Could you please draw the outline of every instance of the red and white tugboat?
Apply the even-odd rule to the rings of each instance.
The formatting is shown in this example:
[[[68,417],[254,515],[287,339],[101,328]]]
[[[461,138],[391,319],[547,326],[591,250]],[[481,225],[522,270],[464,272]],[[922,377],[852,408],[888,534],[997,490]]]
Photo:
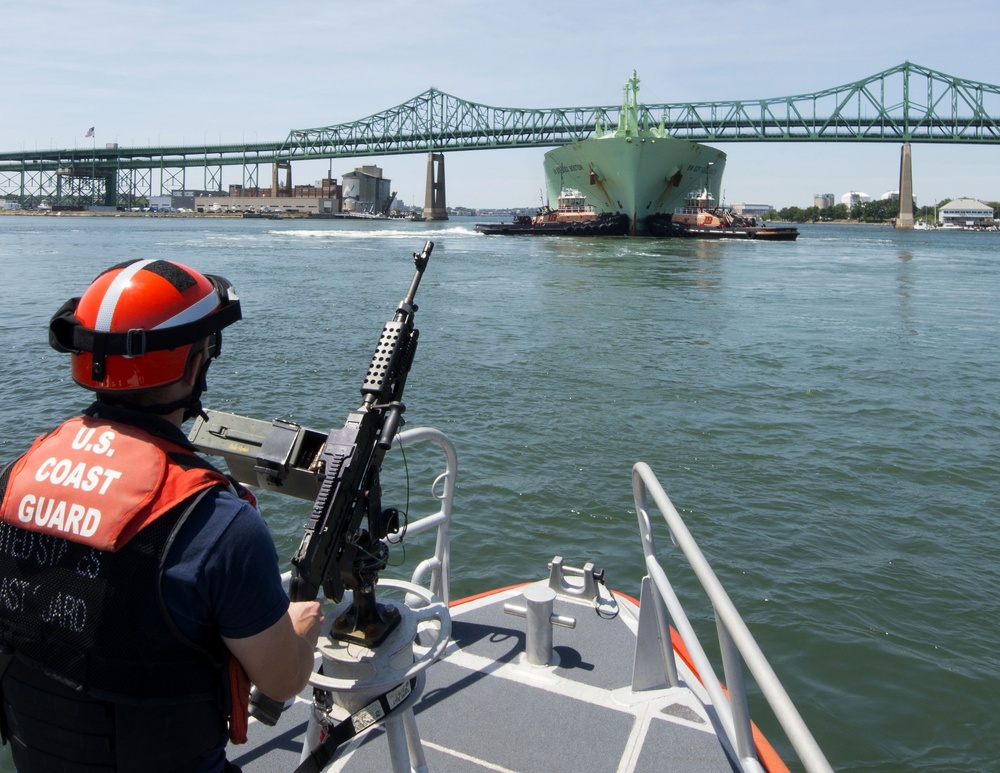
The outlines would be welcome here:
[[[582,236],[618,236],[627,234],[629,223],[627,216],[619,213],[598,213],[593,205],[586,204],[586,196],[576,189],[564,188],[557,200],[557,208],[542,207],[534,217],[516,216],[512,223],[498,223],[476,224],[475,231],[488,235],[559,235]]]
[[[714,197],[706,187],[700,191],[692,192],[682,207],[678,208],[673,215],[654,215],[647,219],[647,229],[650,235],[668,237],[723,238],[754,239],[776,241],[789,241],[797,239],[798,231],[795,227],[779,227],[769,226],[753,217],[743,217],[715,204]]]

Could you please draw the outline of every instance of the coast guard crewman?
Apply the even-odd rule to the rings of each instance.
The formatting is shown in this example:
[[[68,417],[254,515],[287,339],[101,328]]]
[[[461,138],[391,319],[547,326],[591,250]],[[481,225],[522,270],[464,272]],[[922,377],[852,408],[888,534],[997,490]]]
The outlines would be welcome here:
[[[319,601],[290,603],[281,586],[276,548],[251,495],[194,453],[180,425],[200,412],[208,365],[220,353],[222,329],[241,318],[239,300],[228,281],[165,260],[140,260],[112,267],[57,312],[50,324],[50,345],[72,355],[72,378],[98,398],[85,412],[39,438],[23,456],[0,470],[0,644],[2,648],[2,728],[19,773],[125,771],[235,771],[225,757],[226,740],[245,738],[247,678],[273,699],[286,700],[304,689],[311,672],[321,618]]]

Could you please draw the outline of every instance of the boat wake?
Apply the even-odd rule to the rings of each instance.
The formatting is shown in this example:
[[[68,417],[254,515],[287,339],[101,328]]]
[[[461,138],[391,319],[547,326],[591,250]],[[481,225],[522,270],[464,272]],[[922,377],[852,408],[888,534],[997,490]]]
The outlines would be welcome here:
[[[269,235],[291,238],[340,239],[361,240],[374,238],[387,239],[413,239],[416,233],[423,238],[431,239],[451,235],[476,235],[475,229],[464,226],[446,226],[441,228],[420,229],[418,233],[415,229],[371,229],[367,228],[309,229],[276,229],[269,231]]]

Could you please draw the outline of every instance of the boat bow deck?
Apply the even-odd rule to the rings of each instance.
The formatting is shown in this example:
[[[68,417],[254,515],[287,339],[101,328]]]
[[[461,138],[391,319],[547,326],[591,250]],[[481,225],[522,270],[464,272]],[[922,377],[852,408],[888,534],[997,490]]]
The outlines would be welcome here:
[[[443,659],[428,668],[426,685],[413,713],[430,771],[511,771],[556,773],[560,771],[661,771],[668,760],[678,769],[695,773],[737,770],[715,732],[712,720],[693,687],[686,680],[676,687],[638,692],[631,691],[632,665],[638,609],[631,599],[619,597],[620,614],[613,620],[599,615],[591,603],[558,596],[553,612],[575,619],[575,628],[553,628],[553,660],[549,666],[532,666],[525,658],[525,621],[504,612],[505,603],[521,603],[522,589],[511,589],[460,604],[452,609],[452,640]],[[240,755],[238,746],[231,749],[231,758],[247,770],[293,770],[297,764],[306,727],[308,701],[302,699],[291,716],[282,717],[285,731],[274,734],[264,767],[257,752]],[[384,728],[377,728],[341,749],[330,771],[374,771],[393,770]],[[263,736],[273,729],[255,725],[251,734]]]
[[[458,461],[450,441],[436,429],[416,428],[397,435],[398,446],[429,439],[443,449],[447,467],[431,486],[441,510],[408,524],[408,534],[436,530],[434,554],[417,565],[410,583],[385,579],[381,599],[400,608],[405,620],[375,652],[357,645],[334,644],[364,667],[375,661],[391,660],[390,675],[418,676],[415,692],[383,721],[341,746],[328,771],[546,771],[639,771],[682,770],[688,773],[724,771],[787,772],[786,766],[750,724],[741,664],[745,662],[807,772],[825,773],[832,770],[649,466],[638,462],[631,476],[647,575],[642,582],[641,601],[608,593],[590,564],[581,570],[562,567],[562,558],[553,558],[547,580],[483,594],[448,606],[450,554],[448,535]],[[647,495],[665,519],[673,542],[683,551],[715,610],[728,693],[724,690],[657,558]],[[308,688],[272,728],[252,720],[248,745],[230,747],[229,758],[246,772],[296,770],[307,738],[316,739],[314,692]],[[377,681],[381,692],[403,682],[361,678],[356,683],[317,674],[312,683],[328,696],[330,690],[361,693],[351,712],[370,701]],[[341,722],[350,712],[335,706],[328,719]],[[339,667],[323,644],[324,666]]]

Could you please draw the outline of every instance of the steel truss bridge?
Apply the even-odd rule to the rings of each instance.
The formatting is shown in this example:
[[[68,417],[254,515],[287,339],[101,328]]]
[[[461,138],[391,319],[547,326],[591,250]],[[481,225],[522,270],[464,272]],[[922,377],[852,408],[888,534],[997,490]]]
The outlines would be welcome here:
[[[535,109],[494,107],[464,100],[432,88],[400,105],[356,121],[318,128],[293,130],[281,141],[215,145],[41,150],[0,153],[0,196],[30,209],[43,201],[131,207],[137,200],[193,188],[221,192],[223,167],[241,166],[243,188],[258,188],[260,166],[307,160],[509,148],[552,147],[592,137],[597,126],[616,126],[622,106]],[[699,142],[855,142],[1000,144],[1000,87],[952,76],[907,62],[856,82],[804,95],[756,100],[650,104],[639,106],[640,125],[662,126],[673,136]]]

